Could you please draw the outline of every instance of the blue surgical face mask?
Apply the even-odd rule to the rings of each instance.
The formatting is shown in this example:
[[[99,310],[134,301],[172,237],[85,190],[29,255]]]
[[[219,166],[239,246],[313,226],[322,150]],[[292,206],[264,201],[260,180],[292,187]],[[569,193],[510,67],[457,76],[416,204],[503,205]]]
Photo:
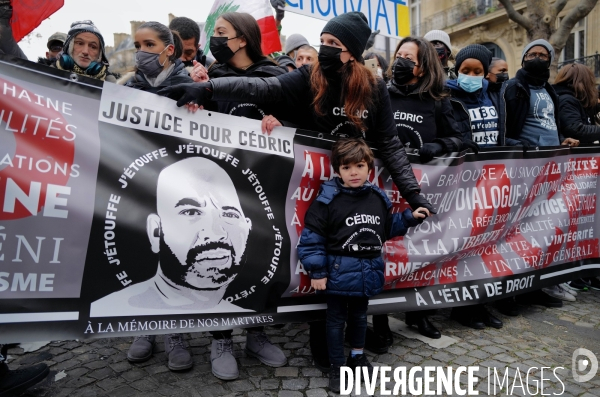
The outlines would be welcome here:
[[[482,88],[483,82],[483,76],[471,76],[460,73],[457,80],[458,84],[464,91],[472,93]]]

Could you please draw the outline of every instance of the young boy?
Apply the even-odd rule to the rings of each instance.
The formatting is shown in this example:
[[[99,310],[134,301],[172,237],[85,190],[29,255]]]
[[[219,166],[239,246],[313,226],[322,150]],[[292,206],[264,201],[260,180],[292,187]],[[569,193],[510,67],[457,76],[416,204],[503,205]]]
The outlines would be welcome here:
[[[374,156],[368,145],[361,138],[344,138],[333,144],[331,159],[332,167],[339,176],[323,184],[316,199],[305,214],[305,227],[297,247],[299,259],[310,275],[312,287],[327,294],[327,314],[326,323],[330,362],[329,387],[332,392],[340,393],[340,367],[345,364],[352,368],[365,366],[372,375],[373,369],[363,353],[367,323],[366,315],[369,298],[381,292],[384,282],[382,252],[383,244],[387,239],[406,234],[408,228],[419,224],[430,212],[422,207],[413,212],[407,210],[400,214],[390,214],[392,204],[383,191],[366,180],[373,166]],[[344,324],[348,320],[347,331],[352,350],[346,363],[344,355]]]

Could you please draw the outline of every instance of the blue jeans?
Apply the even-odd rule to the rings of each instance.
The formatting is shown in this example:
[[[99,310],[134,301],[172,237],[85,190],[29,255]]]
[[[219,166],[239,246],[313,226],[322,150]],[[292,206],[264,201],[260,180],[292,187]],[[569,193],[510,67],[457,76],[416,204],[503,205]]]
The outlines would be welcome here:
[[[327,304],[326,327],[328,348],[330,363],[336,365],[344,365],[346,361],[344,350],[344,326],[347,320],[348,325],[347,329],[348,339],[352,348],[364,348],[367,325],[367,319],[368,297],[355,297],[336,295],[327,295]]]

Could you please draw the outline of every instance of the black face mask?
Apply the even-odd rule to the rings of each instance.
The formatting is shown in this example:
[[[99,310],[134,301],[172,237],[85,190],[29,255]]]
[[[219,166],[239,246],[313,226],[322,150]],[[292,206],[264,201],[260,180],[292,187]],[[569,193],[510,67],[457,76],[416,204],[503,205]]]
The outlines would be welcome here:
[[[528,72],[534,74],[542,74],[549,73],[549,69],[550,61],[546,61],[539,58],[536,58],[531,60],[523,62],[523,68]]]
[[[509,78],[508,73],[506,72],[502,73],[499,73],[495,74],[496,78],[496,82],[498,83],[502,83],[508,80]]]
[[[344,64],[340,58],[342,51],[340,48],[333,47],[331,46],[321,45],[319,51],[318,57],[319,65],[321,69],[326,74],[334,73],[338,71]]]
[[[447,54],[446,49],[445,47],[437,47],[435,48],[438,55],[439,59],[443,61],[444,60],[447,58]]]
[[[226,37],[211,36],[210,39],[210,45],[209,45],[211,53],[218,63],[225,63],[231,59],[239,49],[234,52],[231,50],[227,44],[228,41],[236,38],[240,36],[237,36],[230,39]]]
[[[415,77],[413,73],[414,68],[416,64],[412,61],[400,57],[395,60],[392,67],[392,74],[393,82],[397,85],[404,85],[406,84]]]

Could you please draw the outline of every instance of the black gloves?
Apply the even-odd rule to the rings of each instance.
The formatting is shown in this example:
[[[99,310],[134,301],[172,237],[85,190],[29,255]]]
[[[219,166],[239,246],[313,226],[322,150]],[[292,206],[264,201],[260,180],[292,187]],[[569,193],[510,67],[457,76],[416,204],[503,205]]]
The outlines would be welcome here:
[[[366,43],[365,50],[367,50],[373,46],[374,45],[375,37],[379,34],[380,30],[379,29],[377,30],[372,32]]]
[[[420,195],[419,193],[413,192],[411,195],[405,196],[406,199],[409,204],[413,210],[415,210],[420,207],[423,207],[428,209],[431,215],[432,214],[436,214],[437,212],[424,196]]]
[[[280,9],[280,7],[285,7],[286,1],[284,0],[270,0],[271,5],[276,11],[276,19],[277,21],[281,21],[284,17],[285,11]]]
[[[191,102],[202,105],[212,97],[212,84],[209,82],[205,82],[201,83],[186,83],[168,87],[161,89],[156,93],[160,96],[165,96],[171,99],[177,100],[177,106],[180,107]]]
[[[465,149],[471,149],[475,154],[479,153],[479,147],[475,142],[470,139],[466,139],[468,140],[463,141],[462,148]]]
[[[433,157],[442,155],[445,151],[443,146],[439,143],[432,142],[434,143],[425,143],[419,150],[420,158],[422,162],[427,162],[432,161]]]

